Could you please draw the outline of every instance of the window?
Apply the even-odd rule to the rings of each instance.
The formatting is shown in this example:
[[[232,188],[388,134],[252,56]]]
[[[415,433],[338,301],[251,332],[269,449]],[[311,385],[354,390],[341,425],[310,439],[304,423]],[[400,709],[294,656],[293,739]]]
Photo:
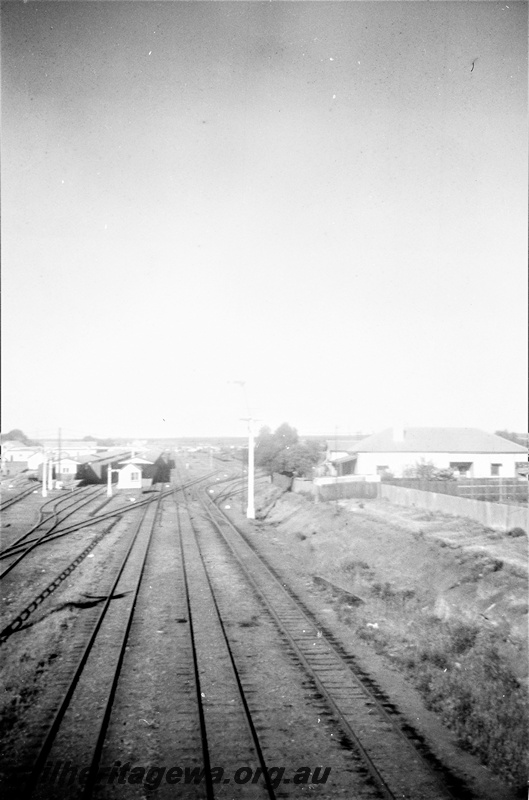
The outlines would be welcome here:
[[[457,472],[463,476],[467,475],[471,470],[472,466],[472,462],[450,462],[450,468]]]
[[[498,463],[492,463],[491,466],[491,476],[499,476],[500,474],[500,470],[502,466],[502,464]]]
[[[131,472],[131,481],[139,481],[140,477],[140,473],[138,472]]]
[[[377,465],[376,468],[376,474],[379,475],[384,475],[388,470],[389,472],[389,466],[387,465]]]

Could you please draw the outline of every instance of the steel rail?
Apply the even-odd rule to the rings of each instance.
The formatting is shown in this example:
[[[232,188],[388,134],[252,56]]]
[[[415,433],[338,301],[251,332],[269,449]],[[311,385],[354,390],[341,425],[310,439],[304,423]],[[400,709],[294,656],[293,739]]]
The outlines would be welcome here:
[[[395,723],[373,693],[368,688],[335,646],[333,641],[322,635],[321,627],[306,610],[304,606],[285,585],[219,507],[204,493],[203,506],[212,523],[224,540],[258,596],[264,603],[279,629],[283,632],[292,648],[362,754],[367,767],[380,790],[388,800],[396,798],[413,797],[412,793],[402,789],[407,779],[397,774],[395,789],[391,786],[393,775],[386,778],[382,775],[380,758],[372,755],[374,734],[369,735],[371,746],[365,746],[365,734],[359,735],[351,721],[351,710],[344,712],[344,707],[353,701],[361,703],[356,715],[359,725],[363,726],[362,717],[373,713],[372,709],[362,709],[361,705],[375,707],[389,732],[389,726],[410,756],[419,759],[424,769],[423,779],[428,783],[428,798],[451,798],[455,800],[455,795],[445,786],[440,786],[439,777],[406,735]],[[257,561],[260,572],[273,587],[274,601],[269,600],[270,589],[262,589],[245,560],[220,525],[228,525],[252,560]],[[351,677],[357,688],[347,699],[340,697],[340,672],[325,651],[330,651]],[[292,631],[299,627],[299,619],[304,619],[309,631],[309,636],[293,635]],[[310,627],[317,627],[318,632],[315,637],[310,632]],[[212,507],[217,515],[216,519],[211,511]],[[321,654],[315,646],[317,640]],[[307,647],[311,641],[314,649]],[[371,724],[377,721],[373,716]],[[335,680],[331,680],[334,672]]]
[[[123,512],[146,506],[152,502],[153,497],[148,497],[132,505],[122,507],[93,519],[70,527],[66,530],[52,537],[53,539],[66,535],[83,527],[94,525],[98,522],[113,518],[114,522],[95,537],[92,542],[83,549],[70,564],[61,571],[40,593],[36,595],[26,607],[14,617],[0,633],[0,646],[6,642],[13,634],[21,629],[24,623],[46,598],[50,596],[86,557],[121,518]],[[164,498],[172,494],[174,488],[164,491],[160,489],[160,496]],[[211,476],[209,475],[204,477],[189,482],[193,485]]]
[[[40,544],[57,528],[59,524],[91,502],[99,492],[95,492],[88,498],[79,503],[73,504],[75,507],[69,506],[62,511],[68,511],[60,520],[58,517],[59,512],[55,513],[56,519],[52,524],[50,528],[46,531],[31,544],[20,552],[19,556],[15,558],[13,562],[0,573],[0,581],[30,553]],[[8,557],[8,553],[5,557]]]
[[[55,534],[47,537],[31,540],[28,543],[39,545],[46,544],[51,541],[62,536],[96,524],[135,509],[136,507],[150,503],[150,498],[148,497],[141,500],[135,501],[134,505],[129,504],[93,517],[89,519],[70,525],[63,529],[59,528]],[[14,544],[0,553],[0,560],[22,552],[23,548]],[[190,481],[188,485],[193,485],[211,477],[211,474]],[[163,496],[168,496],[173,492],[173,488],[163,491]],[[12,546],[13,552],[10,551]]]
[[[202,700],[202,691],[198,661],[198,657],[191,604],[188,576],[186,566],[186,561],[183,543],[182,530],[178,504],[175,497],[177,516],[179,539],[179,545],[182,568],[182,574],[184,586],[186,607],[187,611],[191,646],[193,661],[193,671],[195,682],[195,691],[197,703],[202,750],[206,780],[206,792],[207,800],[214,800],[214,791],[211,776],[211,766],[209,756],[209,752],[204,707]],[[185,499],[185,490],[183,493]]]
[[[163,497],[161,491],[156,500],[156,508],[152,519],[150,523],[147,542],[136,581],[133,598],[128,614],[119,649],[119,654],[105,708],[97,736],[96,742],[82,798],[90,798],[97,779],[97,775],[106,736],[111,716],[128,640],[146,564],[154,530]],[[148,512],[147,508],[139,526],[138,531],[145,521]]]
[[[119,521],[120,517],[117,517],[112,523],[99,534],[94,539],[72,562],[66,567],[17,615],[0,633],[0,646],[8,640],[10,636],[22,628],[23,624],[45,599],[55,592],[55,591],[67,577],[71,574],[96,546],[101,540],[114,526]]]
[[[92,631],[74,670],[71,678],[59,706],[49,727],[31,770],[29,778],[24,788],[23,796],[29,798],[33,795],[39,779],[62,723],[64,717],[72,700],[74,693],[94,645],[109,608],[118,584],[128,562],[141,530],[150,505],[155,499],[158,503],[161,498],[150,498],[149,504],[144,508],[143,513],[137,522],[129,544],[123,557],[115,578],[93,627]]]
[[[251,736],[257,755],[265,783],[266,790],[270,800],[275,800],[276,796],[269,777],[264,755],[252,717],[239,672],[221,613],[214,590],[206,565],[202,551],[199,544],[195,526],[192,520],[186,495],[186,491],[184,489],[184,496],[188,513],[198,552],[210,592],[211,597],[223,639],[225,643],[233,673]],[[185,557],[182,550],[182,557]],[[200,695],[198,700],[201,702]]]
[[[6,500],[0,504],[0,511],[3,511],[36,491],[35,486],[33,485],[24,490],[14,497],[10,498]]]
[[[78,494],[83,490],[78,488],[75,492],[65,497],[51,498],[40,506],[38,522],[25,533],[0,552],[0,558],[4,557],[4,554],[9,554],[9,551],[15,548],[25,539],[41,527],[45,521],[50,521],[50,516],[45,517],[44,514],[51,514],[51,516],[56,516],[57,512],[57,505],[61,502],[72,497],[72,494]],[[46,507],[51,505],[52,509],[50,512],[46,511]]]

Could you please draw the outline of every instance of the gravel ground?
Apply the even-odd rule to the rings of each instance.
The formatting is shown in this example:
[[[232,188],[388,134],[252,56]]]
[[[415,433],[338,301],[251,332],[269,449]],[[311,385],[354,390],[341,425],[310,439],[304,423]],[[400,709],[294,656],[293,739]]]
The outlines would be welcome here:
[[[463,615],[475,621],[488,617],[482,624],[504,629],[506,655],[523,679],[526,649],[523,631],[526,615],[524,566],[526,539],[507,539],[472,525],[377,503],[313,504],[293,495],[282,496],[264,482],[257,490],[258,521],[247,521],[241,511],[240,497],[226,503],[235,522],[243,527],[267,559],[390,698],[442,762],[470,786],[476,800],[512,800],[514,792],[457,745],[456,737],[442,724],[440,716],[429,711],[399,665],[399,638],[420,609],[448,619]],[[138,600],[139,612],[133,626],[105,755],[108,762],[130,760],[140,763],[174,763],[174,747],[182,727],[177,726],[179,686],[172,666],[178,657],[177,639],[169,634],[182,615],[173,581],[178,559],[174,546],[175,513],[166,503],[156,544],[150,555],[143,597]],[[41,720],[55,704],[61,678],[68,670],[69,658],[90,625],[98,607],[86,603],[87,595],[104,594],[131,526],[131,516],[126,514],[53,596],[31,618],[31,624],[4,644],[2,674],[4,693],[2,716],[3,761],[9,774],[31,747]],[[319,763],[334,765],[333,775],[345,776],[344,747],[335,741],[335,722],[313,701],[313,687],[295,681],[293,666],[278,647],[270,623],[232,571],[196,513],[199,536],[233,636],[239,660],[247,662],[246,675],[258,698],[268,697],[262,736],[267,725],[282,731],[275,744],[270,734],[269,747],[292,764],[319,752]],[[54,576],[96,533],[90,528],[58,541],[5,586],[3,619],[9,619],[26,593]],[[5,512],[12,538],[34,522],[42,498],[33,495]],[[328,787],[310,787],[319,797],[349,796],[346,780],[338,779]],[[208,465],[190,457],[190,478]],[[127,787],[127,797],[145,797],[143,787]],[[188,738],[189,759],[196,750]],[[264,663],[258,656],[263,651],[270,655]],[[107,796],[118,796],[114,786]],[[493,567],[501,559],[502,569]]]

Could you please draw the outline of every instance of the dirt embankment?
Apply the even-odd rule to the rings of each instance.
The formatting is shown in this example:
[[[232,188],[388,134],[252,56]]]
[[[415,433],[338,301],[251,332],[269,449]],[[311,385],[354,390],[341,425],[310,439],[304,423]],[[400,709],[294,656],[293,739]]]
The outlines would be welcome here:
[[[428,708],[439,713],[445,723],[455,732],[462,747],[474,753],[499,777],[518,787],[526,778],[527,691],[527,536],[515,531],[514,535],[496,532],[464,519],[394,506],[384,501],[343,501],[316,505],[304,498],[269,487],[259,495],[257,515],[293,567],[328,590],[330,582],[344,591],[334,592],[342,620],[350,627],[353,633],[406,676],[421,693]]]

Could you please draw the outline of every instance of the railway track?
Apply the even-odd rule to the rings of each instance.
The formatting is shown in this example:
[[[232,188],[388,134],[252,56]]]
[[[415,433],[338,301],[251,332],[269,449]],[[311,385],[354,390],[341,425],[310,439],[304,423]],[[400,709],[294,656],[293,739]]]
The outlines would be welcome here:
[[[6,557],[14,559],[0,574],[2,579],[31,552],[38,546],[80,530],[88,526],[92,527],[108,522],[106,526],[49,582],[37,593],[28,598],[25,605],[4,627],[0,632],[0,646],[6,642],[13,634],[22,629],[30,617],[41,605],[45,600],[51,596],[102,540],[124,513],[128,513],[139,507],[149,505],[152,499],[150,495],[132,505],[121,506],[110,511],[73,524],[52,535],[66,518],[80,509],[100,495],[102,490],[98,487],[96,491],[91,493],[89,499],[78,504],[72,509],[70,505],[64,516],[56,517],[51,526],[47,525],[45,532],[32,541],[22,544],[21,540],[37,530],[43,519],[15,543],[0,554],[0,558]],[[188,481],[185,486],[193,486],[211,477],[211,472],[208,475]],[[173,489],[159,490],[161,497],[171,496]]]
[[[158,798],[175,797],[174,783],[179,781],[178,796],[209,799],[224,797],[278,798],[292,796],[283,764],[290,739],[285,731],[283,710],[289,709],[293,720],[299,716],[289,689],[278,688],[285,708],[270,710],[269,675],[255,667],[262,656],[263,634],[246,636],[242,650],[234,625],[233,609],[218,582],[214,583],[201,546],[197,527],[203,526],[200,507],[180,497],[170,514],[167,509],[171,499],[160,496],[142,511],[122,563],[88,637],[73,650],[67,681],[63,669],[57,681],[62,691],[52,715],[42,721],[38,745],[26,753],[22,781],[12,795],[37,798],[140,797],[152,785],[130,786],[135,763],[151,758],[153,763],[171,765],[171,779],[156,787]],[[355,800],[378,800],[383,796],[366,775],[364,765],[336,739],[330,743],[331,763],[342,768],[341,794],[352,779],[356,782]],[[317,760],[327,739],[327,729],[313,722],[320,738],[301,750],[313,758],[314,788],[324,783]],[[289,681],[296,680],[297,692],[304,693],[306,719],[315,716],[308,700],[315,689],[308,680],[301,686],[298,667],[290,665]],[[271,647],[265,651],[285,670],[285,652],[270,622],[266,624]],[[162,680],[170,708],[160,711]],[[155,603],[153,591],[159,580],[164,591]],[[320,796],[329,799],[339,795],[331,788]],[[259,610],[259,602],[253,600],[254,613]],[[159,731],[155,744],[149,736]],[[77,780],[80,767],[85,777]],[[318,711],[324,721],[325,709]],[[238,590],[248,591],[245,583]]]
[[[326,798],[353,796],[359,800],[372,800],[384,797],[368,773],[363,760],[337,728],[336,721],[322,703],[311,676],[301,672],[271,620],[262,620],[263,597],[249,597],[247,577],[239,575],[240,563],[234,565],[219,541],[211,540],[211,531],[200,532],[196,509],[201,504],[191,501],[187,510],[191,526],[182,526],[182,546],[187,570],[191,611],[195,617],[194,634],[200,680],[199,687],[207,737],[207,760],[210,765],[223,764],[223,776],[227,773],[231,797],[263,797],[278,798],[299,796],[300,788],[289,784],[308,782],[303,788]],[[211,797],[222,796],[223,791],[213,784]],[[311,764],[313,768],[294,769],[302,764]]]
[[[162,498],[160,493],[142,508],[116,575],[100,610],[87,642],[78,646],[75,653],[77,661],[70,677],[65,682],[60,702],[37,749],[33,752],[30,767],[26,766],[22,789],[23,797],[49,797],[49,784],[39,782],[48,760],[53,760],[58,752],[62,761],[76,741],[83,740],[83,765],[88,769],[84,785],[55,787],[53,794],[59,797],[61,787],[66,797],[73,797],[75,788],[78,796],[91,796],[97,777],[98,769],[114,698],[124,658],[126,645],[143,576],[146,560]],[[82,726],[77,723],[81,714],[83,719]],[[91,711],[87,719],[86,708]]]
[[[0,503],[0,511],[4,511],[11,506],[22,500],[28,496],[36,491],[37,484],[32,483],[32,484],[24,489],[16,495]]]
[[[180,736],[179,756],[187,766],[196,764],[205,779],[191,782],[187,793],[197,797],[214,798],[215,762],[235,774],[242,763],[253,774],[264,775],[263,781],[244,788],[244,796],[276,797],[259,756],[259,745],[252,733],[252,721],[247,712],[225,635],[211,595],[205,599],[209,585],[190,519],[181,520],[188,513],[177,508],[177,541],[173,548],[178,570],[175,585],[175,609],[178,615],[173,633],[179,657],[175,669],[178,704],[176,727]],[[148,597],[147,586],[154,575],[144,574],[163,495],[159,497],[144,509],[118,573],[87,643],[82,648],[72,676],[65,687],[63,697],[25,780],[23,791],[25,797],[45,798],[49,796],[46,769],[50,764],[81,763],[87,774],[82,786],[68,781],[54,787],[53,797],[91,797],[97,790],[101,759],[117,693],[135,612],[145,607]],[[236,706],[225,704],[226,692],[241,699]],[[236,795],[242,796],[242,786],[235,784]],[[88,721],[86,713],[87,706],[92,710]],[[111,603],[112,598],[120,598],[118,603]]]
[[[181,584],[185,592],[184,602],[189,622],[188,631],[193,657],[193,672],[195,679],[195,690],[202,741],[203,764],[208,780],[205,789],[207,798],[216,796],[210,771],[218,765],[228,774],[234,775],[243,764],[258,780],[249,787],[235,784],[235,795],[241,796],[243,790],[245,796],[275,798],[275,793],[268,777],[264,757],[240,674],[237,668],[224,622],[222,618],[198,543],[190,509],[185,505],[186,521],[179,511],[178,518],[181,560]]]
[[[294,798],[307,791],[327,800],[342,796],[359,800],[445,800],[466,796],[422,758],[384,704],[391,706],[368,685],[350,657],[256,552],[248,536],[239,530],[200,487],[201,477],[167,492],[162,489],[135,506],[137,517],[123,544],[123,558],[94,610],[86,635],[78,637],[67,662],[56,672],[58,697],[42,720],[22,763],[22,779],[12,796],[42,798],[124,798],[149,796],[154,789],[159,800],[179,796],[189,798]],[[293,777],[296,766],[311,773],[306,781]],[[156,785],[146,779],[153,770],[164,773]],[[147,761],[143,774],[134,782],[132,776]],[[227,486],[217,494],[225,502]]]
[[[465,796],[465,790],[440,771],[418,751],[393,717],[390,703],[386,700],[381,701],[354,667],[354,661],[341,651],[299,600],[288,589],[281,580],[263,561],[248,541],[206,493],[202,501],[205,512],[260,598],[301,665],[311,679],[348,736],[362,755],[373,779],[385,798],[426,798],[436,800]]]
[[[0,572],[0,581],[31,552],[51,536],[64,521],[81,510],[103,492],[100,486],[87,490],[79,489],[68,495],[53,499],[44,504],[39,511],[39,519],[36,524],[0,553],[1,559],[12,558],[11,562]],[[22,544],[26,538],[37,532],[37,536],[33,541]]]

